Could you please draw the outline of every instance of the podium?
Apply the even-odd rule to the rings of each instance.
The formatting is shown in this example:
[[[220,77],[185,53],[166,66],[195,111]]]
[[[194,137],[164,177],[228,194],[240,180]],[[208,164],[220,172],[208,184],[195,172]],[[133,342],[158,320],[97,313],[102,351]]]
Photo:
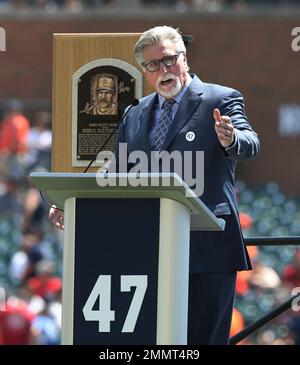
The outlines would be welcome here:
[[[32,173],[30,177],[34,184],[58,207],[64,209],[65,218],[63,268],[63,299],[62,344],[119,345],[183,345],[187,342],[189,259],[189,238],[190,230],[223,230],[225,222],[216,217],[182,180],[177,174],[133,174],[55,173]]]

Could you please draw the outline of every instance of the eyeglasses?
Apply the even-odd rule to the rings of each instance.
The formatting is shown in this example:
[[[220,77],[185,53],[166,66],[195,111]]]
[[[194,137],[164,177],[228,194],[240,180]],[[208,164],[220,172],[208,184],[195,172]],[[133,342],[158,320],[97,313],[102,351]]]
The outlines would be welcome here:
[[[158,71],[160,67],[160,64],[163,63],[165,67],[170,67],[176,64],[179,56],[181,53],[185,54],[183,53],[185,52],[181,51],[177,54],[163,57],[161,60],[154,60],[147,63],[144,63],[144,62],[141,64],[147,71],[152,72]]]

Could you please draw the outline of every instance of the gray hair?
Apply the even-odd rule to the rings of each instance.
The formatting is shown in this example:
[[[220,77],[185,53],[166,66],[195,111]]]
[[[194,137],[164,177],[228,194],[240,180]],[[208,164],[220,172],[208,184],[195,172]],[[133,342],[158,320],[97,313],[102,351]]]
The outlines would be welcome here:
[[[176,52],[182,51],[186,54],[186,48],[180,33],[179,34],[179,30],[168,26],[157,26],[146,31],[141,35],[139,39],[135,45],[134,51],[135,53],[135,57],[139,65],[141,65],[143,61],[143,50],[147,47],[157,44],[161,43],[163,40],[168,39],[176,46]]]

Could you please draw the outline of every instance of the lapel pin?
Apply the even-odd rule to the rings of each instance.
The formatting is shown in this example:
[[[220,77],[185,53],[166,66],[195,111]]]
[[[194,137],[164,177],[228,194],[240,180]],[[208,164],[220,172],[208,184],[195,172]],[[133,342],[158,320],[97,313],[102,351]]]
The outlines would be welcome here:
[[[194,140],[195,138],[195,133],[191,131],[190,131],[188,132],[187,132],[185,137],[188,142],[190,142]]]

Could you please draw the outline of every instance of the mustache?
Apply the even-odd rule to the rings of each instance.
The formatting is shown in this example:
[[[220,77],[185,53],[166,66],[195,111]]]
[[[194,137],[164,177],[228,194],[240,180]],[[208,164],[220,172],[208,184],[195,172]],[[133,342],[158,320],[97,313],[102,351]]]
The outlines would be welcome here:
[[[168,79],[177,80],[177,77],[174,75],[170,73],[167,73],[167,74],[160,76],[159,77],[157,81],[159,83],[161,83],[163,81],[170,80]]]

